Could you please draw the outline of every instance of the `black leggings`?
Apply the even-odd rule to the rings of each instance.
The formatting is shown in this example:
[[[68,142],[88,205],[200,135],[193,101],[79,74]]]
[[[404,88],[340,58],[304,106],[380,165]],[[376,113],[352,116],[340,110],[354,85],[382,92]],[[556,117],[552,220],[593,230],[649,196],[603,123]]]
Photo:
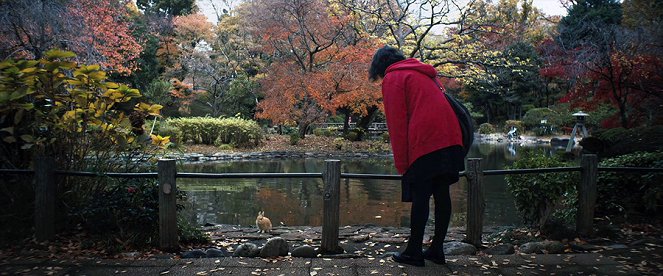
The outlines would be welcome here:
[[[445,174],[425,181],[420,181],[412,184],[411,190],[412,196],[411,219],[410,226],[411,228],[409,241],[404,253],[411,256],[420,256],[422,253],[422,245],[425,228],[429,215],[429,211],[430,197],[433,196],[435,208],[435,226],[434,235],[430,250],[439,251],[443,251],[443,245],[451,217],[451,202],[449,190],[449,186],[445,178]]]

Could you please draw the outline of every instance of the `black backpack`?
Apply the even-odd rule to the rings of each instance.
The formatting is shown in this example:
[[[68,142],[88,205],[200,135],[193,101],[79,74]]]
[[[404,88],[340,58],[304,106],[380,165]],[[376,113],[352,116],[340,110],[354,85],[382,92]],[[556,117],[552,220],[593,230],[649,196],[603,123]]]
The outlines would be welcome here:
[[[459,101],[449,94],[444,92],[441,85],[436,78],[433,78],[435,82],[438,86],[440,90],[445,96],[450,105],[453,109],[455,113],[459,123],[462,133],[463,147],[465,155],[466,157],[471,146],[474,141],[474,133],[475,131],[474,126],[469,110]]]

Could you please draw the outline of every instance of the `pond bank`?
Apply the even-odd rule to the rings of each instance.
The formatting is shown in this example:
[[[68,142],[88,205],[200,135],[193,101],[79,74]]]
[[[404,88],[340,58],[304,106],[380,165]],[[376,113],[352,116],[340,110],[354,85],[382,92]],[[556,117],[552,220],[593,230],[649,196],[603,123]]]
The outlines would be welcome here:
[[[320,246],[321,227],[295,226],[275,227],[271,233],[258,233],[256,228],[225,225],[205,226],[205,231],[212,237],[212,247],[198,248],[189,248],[181,253],[182,258],[205,258],[208,252],[221,253],[226,257],[235,256],[247,244],[254,245],[257,249],[266,247],[270,240],[281,239],[287,243],[291,256],[313,258],[319,257],[332,258],[385,258],[394,252],[402,251],[409,237],[409,227],[383,227],[367,225],[344,226],[339,229],[339,245],[346,251],[342,254],[320,256],[315,250]],[[624,259],[633,257],[642,252],[648,252],[652,255],[649,263],[642,263],[651,269],[662,269],[663,239],[659,232],[637,232],[632,229],[622,229],[619,238],[611,240],[603,238],[581,239],[545,240],[536,229],[505,227],[484,227],[484,243],[478,248],[462,242],[465,234],[463,228],[451,227],[445,239],[445,255],[450,256],[466,255],[473,256],[512,255],[530,254],[537,255],[553,255],[560,256],[576,254],[607,253],[620,253]],[[424,246],[428,245],[432,236],[433,227],[429,226],[426,230]],[[303,248],[309,249],[310,255],[300,255]]]
[[[191,162],[224,161],[259,160],[270,160],[304,158],[314,158],[318,159],[331,158],[346,159],[353,158],[392,157],[390,144],[383,141],[376,140],[351,142],[346,140],[339,142],[332,137],[309,135],[293,146],[289,141],[289,136],[283,135],[268,135],[263,144],[255,148],[240,148],[229,150],[223,150],[211,145],[182,145],[177,149],[167,153],[162,157]],[[475,143],[488,144],[516,143],[524,145],[550,144],[551,139],[555,138],[562,139],[569,139],[569,135],[540,137],[532,136],[520,136],[520,139],[510,140],[503,133],[484,135],[477,135]],[[340,142],[340,148],[336,147]]]

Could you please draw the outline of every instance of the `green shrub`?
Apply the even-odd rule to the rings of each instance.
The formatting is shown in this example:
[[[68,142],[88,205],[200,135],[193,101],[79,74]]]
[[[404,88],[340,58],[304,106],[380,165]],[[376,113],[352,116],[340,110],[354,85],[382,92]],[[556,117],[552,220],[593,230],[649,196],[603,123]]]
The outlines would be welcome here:
[[[187,118],[168,119],[167,123],[179,129],[181,133],[181,142],[192,142],[198,144],[217,145],[226,144],[230,144],[236,147],[249,147],[259,145],[263,138],[262,128],[254,121],[237,118],[223,118],[201,117],[191,117]]]
[[[602,140],[606,143],[611,144],[616,143],[621,140],[627,137],[627,134],[630,132],[626,129],[621,127],[619,128],[604,129],[596,131],[593,136],[594,136]]]
[[[107,188],[93,196],[89,201],[78,208],[72,214],[76,221],[82,221],[83,228],[91,234],[101,236],[111,244],[116,244],[116,240],[123,241],[122,247],[128,245],[140,247],[150,245],[158,236],[159,200],[158,187],[154,181],[132,179],[128,181],[107,181]]]
[[[120,251],[132,248],[155,245],[158,240],[159,222],[159,189],[155,181],[147,180],[133,179],[129,180],[109,180],[106,189],[93,196],[90,201],[82,205],[70,214],[74,221],[81,221],[84,230],[93,235],[102,238],[108,244],[107,248]],[[180,243],[204,243],[210,240],[200,229],[196,228],[178,216],[178,232]],[[178,201],[186,200],[184,191],[178,191],[177,197]],[[183,205],[177,204],[178,211],[183,210]]]
[[[327,129],[325,128],[316,128],[314,129],[313,129],[312,133],[314,134],[312,135],[321,136],[326,136],[324,135]]]
[[[663,125],[656,125],[658,126],[631,128],[633,129],[615,128],[596,131],[591,135],[603,141],[603,144],[606,146],[604,152],[600,153],[602,157],[613,157],[638,152],[654,152],[663,150],[663,143],[659,142],[663,140]]]
[[[177,221],[179,242],[186,244],[206,244],[210,242],[211,238],[207,235],[199,228],[193,225],[188,221],[184,219],[180,216],[178,216]]]
[[[313,134],[317,136],[332,137],[336,136],[338,131],[338,129],[334,127],[330,127],[326,128],[317,128],[313,130]]]
[[[335,138],[333,142],[336,149],[338,150],[342,150],[345,145],[346,144],[345,139],[341,138]]]
[[[537,136],[544,136],[551,135],[553,134],[553,130],[551,126],[550,125],[546,125],[544,126],[539,126],[531,128],[531,131]]]
[[[559,127],[562,122],[562,119],[559,113],[549,108],[535,108],[527,111],[523,117],[522,120],[524,126],[529,129],[540,128],[542,120],[546,120],[548,126]]]
[[[364,135],[364,130],[363,130],[359,128],[354,128],[350,130],[349,130],[347,134],[345,135],[345,139],[349,140],[350,141],[359,141]]]
[[[167,122],[157,122],[154,129],[154,133],[155,133],[163,137],[167,137],[166,136],[170,137],[170,141],[173,143],[177,144],[181,144],[181,140],[183,136],[181,130],[177,127],[172,125]]]
[[[229,144],[219,144],[221,145],[216,145],[219,150],[232,150],[235,148],[231,145]]]
[[[519,133],[523,133],[524,129],[525,131],[524,125],[522,121],[514,120],[507,120],[504,125],[503,130],[504,133],[508,133],[511,129],[512,127],[516,127]]]
[[[496,132],[496,130],[494,126],[488,123],[482,123],[479,127],[479,133],[482,134],[491,134]]]
[[[144,98],[138,90],[124,84],[112,82],[109,74],[98,65],[88,65],[75,63],[75,53],[53,49],[43,54],[39,60],[0,60],[0,168],[29,169],[35,156],[42,155],[52,157],[59,170],[102,172],[134,172],[147,162],[137,162],[131,160],[151,160],[152,154],[162,149],[153,146],[143,126],[154,116],[158,116],[161,106],[144,103],[139,100]],[[31,177],[4,176],[0,176],[0,209],[4,211],[0,218],[0,241],[16,242],[22,240],[16,238],[32,234],[30,228],[19,229],[33,224],[34,206],[34,191]],[[105,188],[104,183],[96,178],[58,178],[58,207],[55,211],[56,228],[70,230],[77,224],[67,222],[63,219],[70,210],[89,200],[97,191]],[[160,146],[166,146],[165,140],[157,140]]]
[[[390,136],[388,132],[386,131],[381,134],[381,140],[385,143],[389,143],[390,141]]]
[[[565,210],[576,207],[572,205],[574,201],[575,184],[579,181],[579,175],[576,173],[538,173],[534,174],[512,174],[506,176],[507,188],[514,196],[517,209],[526,223],[534,223],[542,228],[554,214],[555,211],[562,211],[557,214],[562,214]],[[521,158],[514,162],[510,169],[543,168],[560,167],[571,166],[555,157],[548,157],[542,150],[534,149],[527,149],[521,152]]]
[[[290,140],[289,139],[290,145],[297,145],[300,139],[299,133],[295,131],[289,134]]]
[[[663,174],[659,173],[650,173],[646,174],[638,173],[610,172],[601,172],[598,176],[598,183],[597,216],[605,215],[610,216],[621,214],[627,216],[638,213],[644,213],[656,215],[661,209],[663,202]],[[600,162],[600,167],[634,167],[663,168],[663,151],[656,152],[638,152],[604,160]]]

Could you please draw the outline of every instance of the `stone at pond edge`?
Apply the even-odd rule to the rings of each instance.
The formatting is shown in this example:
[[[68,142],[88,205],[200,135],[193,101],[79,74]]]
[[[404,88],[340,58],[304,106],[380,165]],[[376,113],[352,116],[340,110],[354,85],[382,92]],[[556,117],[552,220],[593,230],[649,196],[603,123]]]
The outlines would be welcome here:
[[[257,245],[256,245],[252,243],[244,243],[236,248],[233,254],[234,257],[256,257],[260,254],[260,250]]]
[[[475,254],[477,250],[475,246],[471,244],[455,241],[450,242],[444,243],[444,251],[445,255],[473,255]]]
[[[515,253],[514,246],[511,244],[506,243],[508,244],[502,244],[486,249],[483,251],[485,254],[492,255],[507,255]]]
[[[307,245],[303,245],[294,249],[291,253],[292,258],[293,257],[312,258],[313,258],[317,257],[317,253],[318,254],[316,249],[312,247]]]
[[[203,258],[207,257],[206,253],[201,250],[197,249],[196,249],[194,250],[193,250],[182,253],[181,257],[185,259],[188,258]]]
[[[352,236],[347,239],[351,240],[353,242],[358,243],[367,241],[369,239],[369,235],[367,234],[363,235],[360,235]]]
[[[211,258],[218,258],[225,257],[227,256],[226,252],[225,252],[222,250],[214,248],[209,248],[211,249],[207,249],[205,253],[206,253],[206,257]]]
[[[260,257],[266,258],[273,257],[283,256],[287,256],[289,251],[289,247],[287,241],[280,237],[276,237],[267,240],[267,241],[260,251]]]

